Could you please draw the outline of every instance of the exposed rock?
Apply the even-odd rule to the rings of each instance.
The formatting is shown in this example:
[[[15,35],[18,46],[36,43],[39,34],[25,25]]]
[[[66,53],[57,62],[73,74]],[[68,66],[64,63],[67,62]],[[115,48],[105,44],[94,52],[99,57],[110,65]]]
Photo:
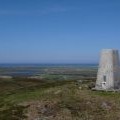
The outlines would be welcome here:
[[[56,95],[61,93],[62,91],[61,90],[57,90],[54,94]]]
[[[102,107],[104,109],[110,110],[111,108],[110,104],[106,102],[102,102],[101,108]]]
[[[0,76],[0,78],[5,79],[12,79],[12,76]]]

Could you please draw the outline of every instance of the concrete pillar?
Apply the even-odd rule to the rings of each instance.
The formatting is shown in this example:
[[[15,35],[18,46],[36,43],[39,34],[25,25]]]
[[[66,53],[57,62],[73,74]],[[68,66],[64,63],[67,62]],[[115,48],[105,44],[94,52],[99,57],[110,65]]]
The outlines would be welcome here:
[[[102,49],[100,60],[98,71],[96,85],[95,89],[100,90],[110,90],[119,89],[120,87],[120,76],[119,61],[119,55],[118,50],[110,49],[104,49],[103,51]]]

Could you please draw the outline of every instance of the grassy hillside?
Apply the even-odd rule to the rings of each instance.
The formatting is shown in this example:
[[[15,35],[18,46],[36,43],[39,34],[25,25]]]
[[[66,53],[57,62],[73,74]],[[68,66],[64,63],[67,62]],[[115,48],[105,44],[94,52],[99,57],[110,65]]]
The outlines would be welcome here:
[[[45,80],[35,79],[19,78],[16,78],[12,79],[1,79],[0,82],[0,120],[102,120],[119,120],[120,118],[119,114],[120,112],[120,93],[106,92],[92,91],[89,89],[91,84],[93,84],[94,80],[94,79],[85,80],[81,83],[80,83],[76,80]]]

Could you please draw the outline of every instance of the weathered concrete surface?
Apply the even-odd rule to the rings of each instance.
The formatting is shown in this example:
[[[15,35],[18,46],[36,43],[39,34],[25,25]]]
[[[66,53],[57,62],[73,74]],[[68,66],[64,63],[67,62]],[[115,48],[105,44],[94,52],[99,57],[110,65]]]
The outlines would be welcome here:
[[[102,50],[101,55],[98,71],[96,85],[95,89],[100,90],[110,90],[119,89],[120,87],[120,75],[119,60],[119,55],[118,50],[108,49],[103,49],[105,50]]]

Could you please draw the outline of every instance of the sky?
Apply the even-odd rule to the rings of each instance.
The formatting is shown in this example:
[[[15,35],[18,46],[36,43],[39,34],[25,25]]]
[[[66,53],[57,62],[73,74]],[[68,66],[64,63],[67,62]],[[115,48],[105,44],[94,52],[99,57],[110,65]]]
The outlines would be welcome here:
[[[101,49],[114,48],[120,50],[120,0],[0,0],[0,63],[98,63],[99,59],[99,54]]]

